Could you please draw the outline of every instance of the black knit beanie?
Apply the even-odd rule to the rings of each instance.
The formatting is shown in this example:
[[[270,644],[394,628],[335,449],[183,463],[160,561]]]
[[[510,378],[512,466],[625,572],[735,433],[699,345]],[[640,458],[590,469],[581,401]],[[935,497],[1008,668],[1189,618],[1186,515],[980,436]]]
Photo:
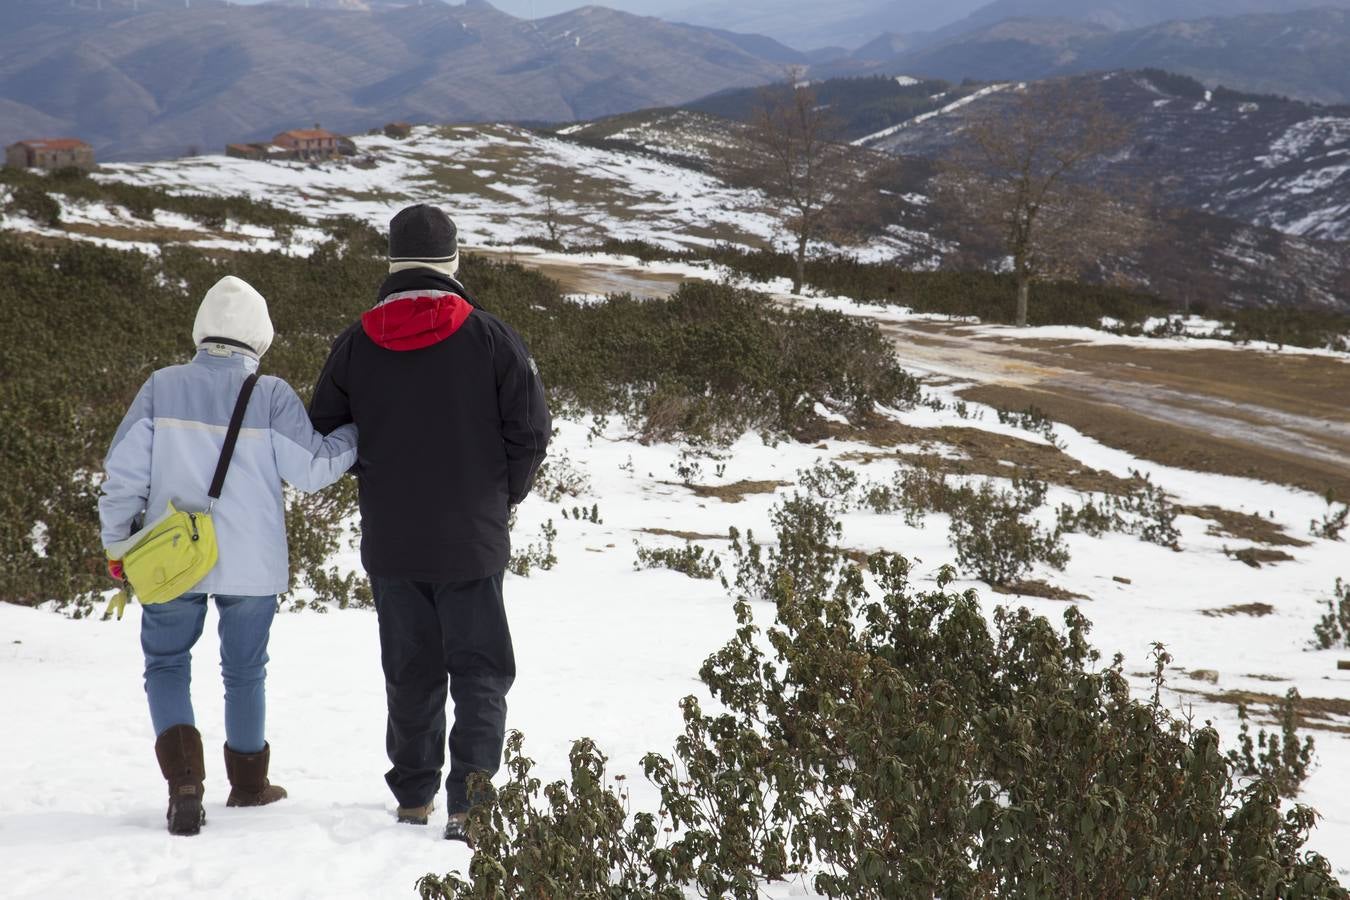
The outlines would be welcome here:
[[[448,264],[457,261],[457,229],[452,220],[439,208],[424,203],[402,209],[390,222],[388,259],[392,263],[420,263]]]

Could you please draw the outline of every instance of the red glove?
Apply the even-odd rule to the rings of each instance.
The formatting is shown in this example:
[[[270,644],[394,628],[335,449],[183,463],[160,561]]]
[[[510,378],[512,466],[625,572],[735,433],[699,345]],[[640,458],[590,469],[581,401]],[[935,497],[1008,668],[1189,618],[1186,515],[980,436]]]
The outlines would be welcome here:
[[[107,568],[110,575],[115,581],[124,581],[125,577],[121,560],[108,559],[107,564]]]

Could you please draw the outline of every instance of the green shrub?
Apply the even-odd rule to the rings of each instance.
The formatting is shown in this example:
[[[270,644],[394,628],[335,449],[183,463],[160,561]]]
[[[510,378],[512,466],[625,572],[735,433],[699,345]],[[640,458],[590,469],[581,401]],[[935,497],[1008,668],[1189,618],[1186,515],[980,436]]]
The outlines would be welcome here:
[[[995,409],[999,423],[1010,425],[1039,434],[1049,443],[1055,446],[1060,446],[1057,434],[1054,429],[1054,421],[1035,405],[1031,405],[1026,410],[1018,412],[1001,408]]]
[[[532,492],[551,503],[558,503],[565,497],[576,498],[590,489],[589,477],[573,463],[564,450],[561,454],[550,454],[537,469]]]
[[[717,575],[721,567],[720,559],[717,554],[699,545],[690,543],[681,548],[645,547],[635,542],[636,554],[635,569],[666,568],[696,579],[711,579]]]
[[[820,291],[866,303],[885,303],[905,306],[921,313],[977,318],[984,322],[1009,324],[1014,321],[1016,284],[1010,275],[968,270],[913,271],[892,263],[865,263],[848,256],[823,256],[807,261],[807,283]],[[1176,312],[1175,305],[1155,296],[1116,286],[1066,281],[1049,281],[1037,284],[1037,300],[1031,311],[1032,325],[1072,325],[1098,328],[1105,317],[1123,323],[1115,329],[1127,334],[1141,334],[1144,321]],[[1245,308],[1209,312],[1227,328],[1215,337],[1240,343],[1262,341],[1283,345],[1350,351],[1350,315],[1332,311],[1279,308]],[[639,241],[626,241],[583,248],[636,256],[644,261],[708,259],[748,278],[763,282],[792,276],[791,254],[723,245],[701,253],[671,250]]]
[[[558,561],[554,549],[558,529],[550,518],[541,526],[539,543],[532,543],[524,549],[512,553],[507,564],[507,571],[522,577],[528,577],[534,570],[547,571],[555,567]],[[511,519],[514,525],[514,514]]]
[[[1341,504],[1339,511],[1335,506],[1333,495],[1329,490],[1326,496],[1327,509],[1320,520],[1315,519],[1310,522],[1310,528],[1314,537],[1330,540],[1342,540],[1341,536],[1350,521],[1350,504]]]
[[[61,224],[61,204],[39,185],[22,184],[14,188],[6,206],[12,211],[28,217],[41,225],[54,228]]]
[[[229,220],[266,227],[281,225],[297,226],[309,224],[303,216],[244,196],[221,196],[197,194],[172,194],[159,188],[91,178],[85,173],[55,173],[49,177],[22,170],[5,168],[0,170],[0,184],[12,185],[16,192],[27,190],[50,191],[82,202],[100,202],[125,208],[135,217],[146,220],[153,219],[156,209],[182,214],[215,228],[221,227]]]
[[[1311,767],[1315,744],[1311,735],[1300,741],[1297,730],[1297,702],[1301,698],[1296,688],[1290,688],[1282,702],[1272,708],[1280,723],[1280,734],[1260,730],[1256,743],[1251,740],[1247,705],[1239,703],[1238,712],[1240,721],[1239,748],[1229,751],[1228,759],[1237,774],[1244,777],[1261,779],[1273,785],[1279,795],[1288,798],[1295,798]]]
[[[1060,506],[1058,513],[1058,528],[1065,532],[1079,532],[1095,537],[1107,532],[1119,532],[1137,535],[1143,540],[1176,550],[1180,549],[1179,543],[1180,533],[1175,524],[1178,510],[1161,487],[1154,485],[1148,477],[1133,469],[1124,493],[1103,495],[1100,500],[1090,497],[1084,498],[1077,509],[1066,504]]]
[[[585,307],[562,301],[554,284],[518,293],[483,291],[478,276],[490,272],[499,283],[530,280],[519,267],[478,264],[465,273],[466,283],[477,289],[489,308],[519,328],[530,344],[560,413],[617,415],[646,440],[692,439],[697,442],[727,443],[751,429],[778,438],[809,430],[819,421],[816,404],[853,418],[865,416],[878,405],[908,406],[918,399],[917,382],[897,366],[893,347],[872,323],[825,311],[784,309],[755,293],[712,284],[686,282],[669,300],[638,300],[625,295]]]
[[[869,579],[831,549],[838,525],[822,518],[820,505],[801,500],[778,511],[775,554],[733,541],[737,585],[752,585],[774,613],[774,624],[761,634],[749,598],[736,600],[737,632],[699,671],[716,707],[706,712],[693,696],[681,701],[685,728],[669,754],[648,753],[640,764],[660,795],[659,808],[631,813],[623,784],[606,777],[606,758],[589,739],[574,744],[570,779],[540,785],[515,733],[509,742],[507,784],[469,817],[477,848],[467,874],[429,875],[418,883],[423,898],[548,897],[676,898],[691,889],[706,897],[758,899],[762,882],[803,873],[813,889],[830,897],[1130,897],[1347,898],[1325,859],[1303,847],[1317,814],[1303,805],[1283,810],[1276,771],[1258,761],[1252,774],[1222,751],[1216,729],[1173,716],[1162,696],[1168,655],[1157,650],[1151,699],[1134,699],[1119,656],[1104,666],[1088,641],[1090,626],[1075,607],[1065,611],[1063,630],[1027,611],[999,609],[986,621],[975,592],[951,592],[952,569],[943,569],[933,590],[916,589],[904,558],[878,553],[868,560]],[[1293,762],[1306,764],[1301,743]]]
[[[1067,564],[1069,556],[1058,530],[1048,531],[1026,518],[1043,503],[1046,489],[1045,484],[1015,481],[1012,491],[997,491],[987,482],[963,495],[963,502],[951,513],[950,536],[961,569],[992,585],[1006,585],[1017,581],[1039,561],[1061,569]]]
[[[1332,598],[1325,601],[1327,611],[1314,627],[1315,645],[1321,649],[1328,649],[1339,646],[1350,647],[1350,582],[1338,578],[1335,585]]]

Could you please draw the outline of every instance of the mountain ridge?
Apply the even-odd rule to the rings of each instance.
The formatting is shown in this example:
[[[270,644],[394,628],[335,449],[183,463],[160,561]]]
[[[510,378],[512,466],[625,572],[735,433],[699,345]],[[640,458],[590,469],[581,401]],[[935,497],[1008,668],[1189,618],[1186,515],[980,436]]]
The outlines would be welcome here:
[[[0,143],[53,135],[32,133],[38,127],[88,139],[105,160],[177,155],[191,147],[214,150],[229,142],[267,139],[279,130],[318,122],[337,131],[359,132],[387,121],[564,121],[687,101],[721,89],[765,83],[781,77],[785,60],[798,60],[797,53],[766,38],[727,35],[593,6],[533,21],[518,19],[485,3],[451,6],[438,2],[366,10],[301,8],[279,4],[240,6],[197,0],[190,9],[147,3],[135,12],[129,3],[99,11],[69,8],[60,0],[19,0],[0,11],[0,95],[16,114],[0,119]]]
[[[1072,19],[1009,19],[935,43],[922,43],[881,61],[849,58],[813,70],[824,76],[877,70],[954,80],[1029,80],[1094,71],[1155,67],[1195,77],[1212,86],[1221,84],[1237,90],[1285,95],[1323,103],[1350,103],[1350,9],[1327,8],[1302,11],[1169,21],[1127,31],[1114,31],[1105,26]]]

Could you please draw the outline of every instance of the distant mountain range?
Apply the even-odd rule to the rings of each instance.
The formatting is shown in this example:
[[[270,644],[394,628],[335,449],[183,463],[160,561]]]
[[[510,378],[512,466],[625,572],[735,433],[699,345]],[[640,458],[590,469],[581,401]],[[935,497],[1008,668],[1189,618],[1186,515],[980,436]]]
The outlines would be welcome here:
[[[909,34],[933,31],[981,7],[988,0],[838,0],[824,4],[817,0],[704,0],[677,5],[660,13],[664,19],[743,32],[764,34],[800,50],[808,51],[835,47],[834,55],[840,55],[885,33]]]
[[[909,39],[889,58],[879,58],[876,44],[818,68],[817,73],[829,76],[878,70],[959,81],[967,78],[985,81],[1038,78],[1091,71],[1153,67],[1186,74],[1212,85],[1221,84],[1238,90],[1279,94],[1328,103],[1350,102],[1350,10],[1329,8],[1277,14],[1256,14],[1160,23],[1118,32],[1087,17],[1004,20],[933,43],[916,45]],[[1027,2],[1018,6],[1054,6]]]
[[[1088,71],[1156,67],[1189,74],[1208,84],[1334,103],[1350,101],[1350,9],[1269,13],[1136,25],[1164,17],[1258,8],[1284,10],[1307,4],[1302,0],[995,0],[840,0],[832,5],[796,0],[704,0],[683,8],[697,24],[679,24],[593,6],[538,20],[517,19],[480,0],[452,6],[439,0],[271,0],[254,6],[215,0],[0,0],[0,144],[33,137],[76,136],[91,141],[103,160],[163,157],[272,137],[278,131],[319,123],[337,132],[363,131],[391,120],[564,122],[689,101],[782,79],[790,67],[808,66],[811,80],[871,73],[974,81],[1029,80]],[[846,41],[855,49],[798,50],[751,30],[771,27],[777,36],[794,29],[822,41]],[[885,102],[871,111],[871,123],[895,116]],[[1319,0],[1349,8],[1350,0]]]
[[[935,32],[937,38],[976,31],[1009,19],[1059,19],[1094,24],[1113,31],[1129,30],[1170,21],[1239,16],[1253,14],[1281,14],[1320,8],[1350,8],[1350,0],[994,0],[963,18],[949,23]]]
[[[767,83],[782,77],[784,64],[805,57],[767,38],[731,34],[593,7],[530,22],[512,17],[479,0],[458,7],[431,0],[422,5],[384,0],[316,0],[241,6],[205,0],[117,0],[5,0],[0,6],[0,144],[33,137],[76,135],[92,142],[103,160],[178,155],[191,147],[218,151],[223,143],[268,138],[278,131],[316,123],[338,131],[362,131],[389,121],[567,121],[651,106],[681,103],[730,87]]]

